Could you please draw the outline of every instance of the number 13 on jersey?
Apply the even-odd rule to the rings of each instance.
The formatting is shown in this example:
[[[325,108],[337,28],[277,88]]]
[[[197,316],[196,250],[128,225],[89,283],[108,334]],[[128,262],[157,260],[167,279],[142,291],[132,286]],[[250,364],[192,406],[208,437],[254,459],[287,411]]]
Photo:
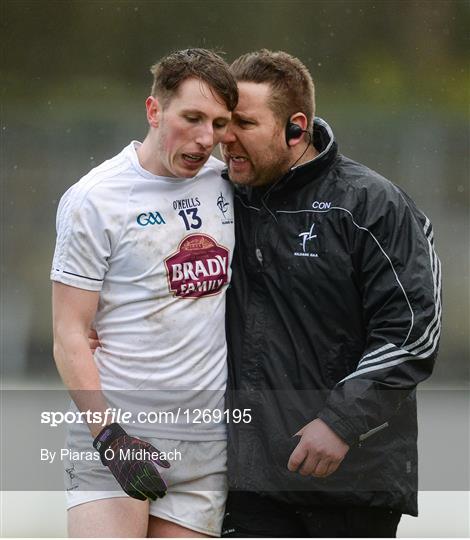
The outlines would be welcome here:
[[[202,226],[202,221],[198,214],[198,208],[188,208],[190,209],[181,210],[178,214],[183,220],[186,230],[188,231],[191,229],[198,229]]]

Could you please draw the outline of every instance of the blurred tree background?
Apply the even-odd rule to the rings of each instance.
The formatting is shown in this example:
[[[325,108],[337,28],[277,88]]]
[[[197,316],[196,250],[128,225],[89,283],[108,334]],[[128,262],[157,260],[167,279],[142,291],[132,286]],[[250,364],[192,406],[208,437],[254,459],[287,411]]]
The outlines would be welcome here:
[[[372,167],[405,189],[433,221],[438,252],[443,262],[444,300],[444,333],[434,382],[446,383],[468,381],[469,363],[469,106],[468,30],[470,21],[470,3],[466,1],[349,0],[177,1],[1,0],[1,165],[2,199],[1,232],[2,260],[1,269],[2,307],[1,311],[2,375],[20,377],[27,375],[48,379],[56,377],[52,357],[49,271],[55,242],[55,214],[61,194],[91,168],[117,153],[132,139],[144,139],[146,126],[144,102],[151,85],[149,66],[169,51],[196,45],[225,51],[228,62],[247,51],[260,48],[283,49],[303,60],[313,74],[317,92],[317,114],[331,123],[343,153]]]

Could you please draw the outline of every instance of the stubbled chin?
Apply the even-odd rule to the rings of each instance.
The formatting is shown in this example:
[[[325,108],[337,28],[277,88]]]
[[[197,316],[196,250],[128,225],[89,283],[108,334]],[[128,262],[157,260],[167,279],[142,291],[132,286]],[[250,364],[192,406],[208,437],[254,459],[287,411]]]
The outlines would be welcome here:
[[[252,172],[252,168],[250,162],[234,163],[231,159],[229,166],[229,172],[235,177],[244,177],[248,175]]]
[[[230,179],[233,183],[242,185],[249,184],[251,179],[247,174],[235,173],[230,169],[229,170],[229,177]]]
[[[239,178],[241,178],[243,175],[239,172],[235,171],[231,165],[230,163],[228,166],[228,170],[229,176],[231,180],[237,182]]]

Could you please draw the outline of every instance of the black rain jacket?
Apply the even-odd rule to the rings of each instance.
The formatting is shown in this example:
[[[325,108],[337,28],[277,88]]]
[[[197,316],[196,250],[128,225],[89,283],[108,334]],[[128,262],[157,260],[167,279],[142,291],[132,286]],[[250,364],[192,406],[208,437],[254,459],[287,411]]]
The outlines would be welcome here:
[[[250,410],[251,421],[229,422],[229,488],[253,491],[296,505],[375,506],[417,515],[417,428],[415,386],[430,375],[437,351],[441,324],[441,266],[434,250],[431,222],[402,190],[372,170],[339,154],[331,129],[322,119],[315,119],[314,144],[320,154],[314,160],[295,168],[269,188],[238,188],[235,197],[236,237],[232,282],[228,293],[227,322],[229,357],[229,381],[227,398],[230,409]],[[287,462],[298,441],[293,435],[314,418],[320,418],[351,446],[338,471],[325,479],[306,477],[287,471]]]

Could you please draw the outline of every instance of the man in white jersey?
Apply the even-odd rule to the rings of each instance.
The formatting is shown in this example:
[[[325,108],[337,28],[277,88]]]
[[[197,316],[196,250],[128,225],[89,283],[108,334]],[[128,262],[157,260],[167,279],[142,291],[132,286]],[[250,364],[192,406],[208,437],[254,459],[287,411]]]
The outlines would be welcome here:
[[[170,54],[153,67],[154,83],[146,105],[149,131],[143,143],[132,141],[121,153],[89,172],[66,192],[60,203],[57,218],[58,235],[51,276],[53,283],[54,354],[59,372],[80,412],[94,411],[104,422],[72,425],[68,437],[69,450],[83,452],[97,450],[94,461],[69,460],[66,464],[69,535],[74,536],[143,536],[160,537],[217,536],[220,532],[226,493],[226,431],[220,416],[198,422],[194,419],[195,409],[222,410],[226,379],[225,292],[230,279],[230,266],[234,242],[232,185],[221,178],[222,163],[210,156],[215,145],[222,141],[238,98],[236,84],[224,61],[215,53],[201,49],[191,49]],[[140,418],[119,424],[105,415],[109,406],[136,413],[172,414],[151,424]],[[88,328],[93,324],[100,336],[101,347],[92,355],[88,345]]]

